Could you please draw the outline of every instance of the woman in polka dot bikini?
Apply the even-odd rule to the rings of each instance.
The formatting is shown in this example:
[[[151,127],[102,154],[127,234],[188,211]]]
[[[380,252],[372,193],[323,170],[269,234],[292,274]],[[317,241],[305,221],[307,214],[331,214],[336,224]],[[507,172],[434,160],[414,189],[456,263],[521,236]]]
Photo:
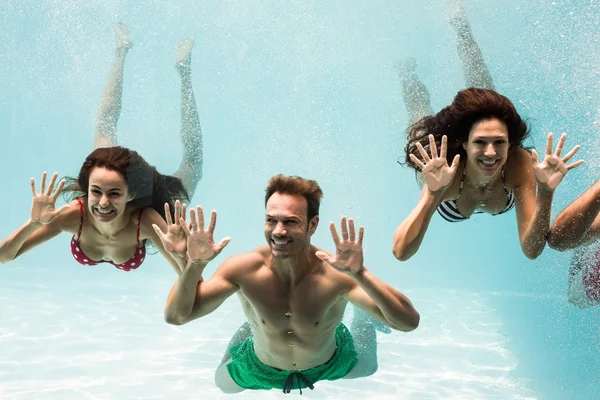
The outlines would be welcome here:
[[[175,208],[175,221],[185,214],[185,206],[180,206],[176,199],[187,201],[193,194],[202,174],[202,137],[196,105],[191,83],[191,53],[194,41],[186,38],[179,43],[175,66],[181,78],[181,94],[182,106],[181,135],[183,155],[179,170],[172,176],[162,175],[135,151],[117,146],[116,128],[120,113],[125,58],[133,45],[126,27],[119,23],[115,25],[116,48],[114,60],[98,111],[95,139],[95,149],[85,160],[77,179],[71,179],[63,191],[73,195],[67,205],[55,210],[56,200],[66,182],[61,180],[54,192],[57,174],[53,175],[46,189],[46,173],[42,174],[41,191],[37,192],[32,177],[33,204],[30,219],[0,244],[0,262],[6,263],[64,231],[72,233],[71,250],[74,258],[81,264],[91,266],[106,262],[121,270],[130,271],[138,268],[146,256],[146,241],[151,240],[160,253],[164,255],[178,274],[184,266],[186,239],[178,224],[166,224],[171,220],[170,209]],[[152,224],[158,225],[167,236],[161,242]]]
[[[164,255],[178,274],[185,266],[186,237],[179,225],[171,223],[171,211],[174,207],[174,217],[177,222],[180,216],[185,216],[186,207],[174,199],[188,199],[187,192],[179,178],[160,174],[136,152],[126,148],[116,146],[95,149],[86,159],[76,180],[72,179],[69,185],[63,190],[66,180],[61,181],[54,191],[57,175],[53,174],[47,187],[46,172],[42,175],[40,192],[36,189],[34,179],[31,179],[33,202],[30,219],[21,227],[0,244],[0,262],[7,262],[63,232],[72,232],[71,249],[74,259],[82,265],[93,266],[107,262],[121,270],[130,271],[138,268],[146,257],[146,241],[151,240],[160,253]],[[57,198],[62,191],[72,194],[73,200],[59,209],[54,208]],[[159,226],[166,235],[161,242],[152,224]]]

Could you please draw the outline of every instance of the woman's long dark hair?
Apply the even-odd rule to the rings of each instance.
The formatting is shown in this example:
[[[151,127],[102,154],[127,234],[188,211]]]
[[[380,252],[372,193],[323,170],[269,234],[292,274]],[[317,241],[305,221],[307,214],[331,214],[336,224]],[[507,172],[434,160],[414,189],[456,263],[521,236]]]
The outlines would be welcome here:
[[[530,130],[528,125],[517,112],[512,102],[506,97],[492,90],[476,88],[468,88],[457,93],[452,103],[434,115],[425,117],[419,120],[407,129],[407,143],[405,149],[405,163],[415,170],[419,170],[418,166],[412,162],[409,155],[414,154],[418,159],[422,159],[416,145],[420,143],[429,154],[429,134],[433,135],[439,150],[443,134],[447,136],[447,159],[449,165],[456,155],[460,154],[463,160],[466,154],[463,145],[468,139],[471,130],[474,124],[480,121],[493,118],[497,118],[505,124],[508,130],[510,148],[523,147],[523,141],[529,136]]]
[[[67,183],[63,190],[63,194],[68,201],[87,195],[89,187],[89,178],[93,168],[100,167],[115,171],[121,174],[126,179],[129,195],[134,198],[128,202],[128,207],[134,212],[143,208],[150,207],[156,210],[165,220],[164,204],[168,203],[173,211],[175,201],[189,202],[188,194],[180,179],[172,176],[160,174],[155,167],[150,165],[135,151],[119,146],[98,148],[88,155],[81,168],[77,179],[66,177]]]

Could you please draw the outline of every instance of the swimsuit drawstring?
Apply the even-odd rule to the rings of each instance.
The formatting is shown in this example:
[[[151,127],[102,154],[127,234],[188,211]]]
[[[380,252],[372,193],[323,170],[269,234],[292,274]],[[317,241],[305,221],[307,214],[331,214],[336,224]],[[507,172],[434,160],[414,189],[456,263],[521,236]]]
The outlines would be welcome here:
[[[300,372],[292,372],[286,379],[283,389],[283,394],[289,394],[293,388],[294,384],[294,378],[297,378],[297,382],[300,393],[302,396],[301,379],[305,386],[312,390],[314,389],[314,385]]]

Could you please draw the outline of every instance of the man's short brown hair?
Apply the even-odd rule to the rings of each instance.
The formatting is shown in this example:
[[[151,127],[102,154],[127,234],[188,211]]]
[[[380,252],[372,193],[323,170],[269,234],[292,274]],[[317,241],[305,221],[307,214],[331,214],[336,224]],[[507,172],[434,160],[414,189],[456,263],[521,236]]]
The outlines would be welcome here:
[[[286,176],[279,174],[270,178],[266,191],[265,200],[265,207],[270,197],[275,193],[278,193],[290,195],[301,195],[307,200],[307,210],[308,222],[315,216],[319,215],[320,200],[323,196],[323,192],[315,180],[310,180],[297,176]]]

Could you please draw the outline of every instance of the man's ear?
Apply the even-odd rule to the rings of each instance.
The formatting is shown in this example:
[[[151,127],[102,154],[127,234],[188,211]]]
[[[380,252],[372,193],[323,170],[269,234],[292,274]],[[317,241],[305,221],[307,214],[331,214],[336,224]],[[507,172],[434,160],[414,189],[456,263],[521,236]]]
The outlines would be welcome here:
[[[310,220],[309,224],[308,231],[311,236],[314,234],[318,226],[319,220],[319,216],[315,216]]]

